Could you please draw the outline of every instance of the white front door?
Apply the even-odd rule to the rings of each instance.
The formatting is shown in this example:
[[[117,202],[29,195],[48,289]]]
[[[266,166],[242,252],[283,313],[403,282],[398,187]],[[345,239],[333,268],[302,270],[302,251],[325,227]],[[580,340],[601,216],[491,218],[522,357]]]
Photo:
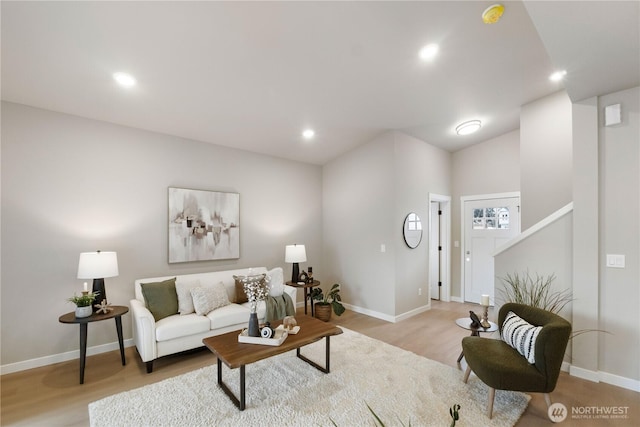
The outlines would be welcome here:
[[[494,301],[494,262],[492,254],[497,247],[517,236],[520,232],[520,226],[519,197],[501,197],[484,199],[464,200],[463,220],[464,234],[465,232],[463,254],[464,284],[465,288],[464,297],[465,301],[479,303],[482,294],[488,294],[492,305]]]

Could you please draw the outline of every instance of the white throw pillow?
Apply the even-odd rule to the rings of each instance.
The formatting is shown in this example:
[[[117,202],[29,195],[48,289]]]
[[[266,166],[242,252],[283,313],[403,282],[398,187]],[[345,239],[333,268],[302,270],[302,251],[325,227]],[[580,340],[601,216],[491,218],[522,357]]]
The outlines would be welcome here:
[[[267,272],[267,276],[270,277],[270,288],[269,292],[270,296],[276,297],[281,296],[284,292],[284,283],[283,270],[281,267],[277,267]]]
[[[208,285],[192,288],[191,293],[193,300],[193,304],[197,315],[206,315],[216,309],[230,304],[225,286],[222,281],[213,285]]]
[[[190,281],[185,281],[177,280],[175,285],[178,301],[178,311],[180,315],[184,315],[194,313],[195,310],[191,293],[191,289],[200,286],[200,281],[197,279]]]
[[[511,311],[505,317],[502,329],[502,339],[527,359],[530,364],[535,364],[535,346],[537,337],[543,326],[535,326],[530,324]]]

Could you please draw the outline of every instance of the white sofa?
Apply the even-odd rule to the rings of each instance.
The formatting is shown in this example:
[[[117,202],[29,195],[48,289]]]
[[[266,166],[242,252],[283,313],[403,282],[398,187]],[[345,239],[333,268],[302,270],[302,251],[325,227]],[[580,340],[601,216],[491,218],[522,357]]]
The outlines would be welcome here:
[[[133,339],[141,358],[146,364],[147,372],[151,373],[153,369],[153,361],[160,357],[204,346],[201,340],[208,337],[246,328],[248,324],[250,310],[249,303],[238,304],[234,303],[216,309],[205,316],[194,313],[181,315],[177,314],[155,321],[154,317],[146,306],[140,283],[148,283],[159,282],[176,277],[176,283],[181,281],[190,282],[198,281],[202,283],[224,283],[230,301],[235,301],[235,286],[234,275],[241,276],[264,273],[268,270],[264,267],[242,269],[183,275],[175,275],[135,280],[135,299],[130,301],[130,305],[132,317]],[[296,288],[281,283],[281,288],[290,296],[295,308],[296,300]],[[264,321],[266,306],[264,301],[259,301],[258,306],[258,317],[260,321]],[[282,276],[277,274],[273,277]]]

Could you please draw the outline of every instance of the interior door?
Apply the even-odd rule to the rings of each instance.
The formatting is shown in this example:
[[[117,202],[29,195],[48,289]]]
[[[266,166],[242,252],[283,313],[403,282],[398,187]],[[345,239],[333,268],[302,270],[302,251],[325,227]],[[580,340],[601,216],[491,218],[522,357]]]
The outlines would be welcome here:
[[[430,223],[429,242],[430,246],[429,255],[429,272],[430,294],[431,299],[441,300],[440,292],[441,276],[441,255],[442,251],[440,230],[441,226],[440,221],[440,203],[431,201],[430,206],[431,211],[430,216]]]
[[[494,300],[494,262],[492,254],[497,247],[517,236],[520,232],[520,226],[519,197],[507,197],[502,198],[475,200],[468,200],[464,202],[464,269],[465,301],[479,303],[482,294],[489,294],[492,305]]]

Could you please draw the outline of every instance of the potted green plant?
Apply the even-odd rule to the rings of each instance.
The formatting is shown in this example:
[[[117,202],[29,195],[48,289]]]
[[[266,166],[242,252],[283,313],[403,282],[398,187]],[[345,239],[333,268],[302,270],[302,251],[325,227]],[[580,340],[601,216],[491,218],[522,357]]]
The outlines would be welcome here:
[[[90,316],[93,311],[92,305],[97,296],[99,292],[92,293],[84,292],[79,296],[74,293],[74,296],[68,299],[68,301],[74,303],[76,306],[75,314],[77,318],[81,318]]]
[[[314,304],[315,317],[323,321],[328,322],[330,319],[332,310],[339,316],[343,314],[346,308],[341,303],[340,288],[340,284],[334,284],[328,293],[323,294],[322,289],[318,287],[313,289],[311,296],[312,300],[319,301]]]

